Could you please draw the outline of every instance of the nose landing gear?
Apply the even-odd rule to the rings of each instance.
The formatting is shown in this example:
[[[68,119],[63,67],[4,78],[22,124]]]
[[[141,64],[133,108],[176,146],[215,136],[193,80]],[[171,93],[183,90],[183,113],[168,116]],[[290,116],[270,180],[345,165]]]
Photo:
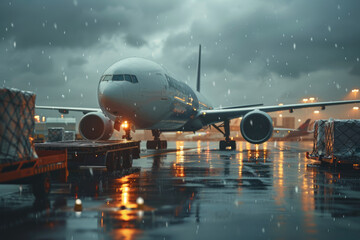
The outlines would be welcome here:
[[[130,132],[131,128],[129,123],[126,121],[124,121],[121,126],[122,128],[125,132],[125,133],[122,137],[123,139],[130,140],[132,139]]]
[[[154,138],[154,140],[151,140],[147,141],[147,149],[166,149],[167,147],[167,141],[165,140],[160,140],[160,133],[162,133],[158,130],[152,130],[152,134]]]

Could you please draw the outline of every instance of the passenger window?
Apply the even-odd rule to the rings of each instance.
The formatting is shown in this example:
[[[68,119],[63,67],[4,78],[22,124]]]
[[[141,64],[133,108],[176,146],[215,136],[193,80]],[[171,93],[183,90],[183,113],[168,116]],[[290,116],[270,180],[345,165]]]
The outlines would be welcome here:
[[[124,75],[113,75],[112,80],[115,81],[124,81]]]
[[[125,81],[132,82],[132,80],[130,75],[124,75],[125,77]]]
[[[137,77],[135,75],[131,75],[132,81],[134,83],[138,83]]]

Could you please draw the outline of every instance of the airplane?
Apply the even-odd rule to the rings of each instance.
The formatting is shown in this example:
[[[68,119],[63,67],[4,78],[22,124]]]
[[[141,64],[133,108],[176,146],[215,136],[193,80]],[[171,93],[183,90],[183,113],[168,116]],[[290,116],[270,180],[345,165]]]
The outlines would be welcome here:
[[[268,112],[288,110],[292,112],[296,109],[314,107],[320,107],[324,110],[325,106],[358,103],[360,100],[337,101],[267,106],[260,104],[237,106],[222,108],[215,108],[200,92],[201,44],[199,48],[196,91],[182,81],[176,80],[164,67],[152,61],[137,57],[127,58],[119,61],[110,66],[101,77],[98,86],[98,98],[99,108],[62,107],[50,106],[36,106],[37,109],[46,109],[57,110],[64,115],[70,111],[79,111],[85,114],[79,122],[79,131],[83,138],[92,141],[110,139],[115,128],[118,132],[123,124],[125,132],[124,139],[131,140],[130,130],[135,131],[136,129],[151,130],[154,140],[147,141],[147,149],[158,149],[167,148],[167,142],[160,139],[160,133],[170,131],[189,131],[194,132],[210,125],[222,133],[225,139],[219,142],[219,150],[236,150],[236,142],[230,139],[230,130],[229,123],[231,119],[243,117],[240,126],[241,133],[245,140],[254,144],[260,144],[266,141],[273,135],[273,124]]]
[[[308,131],[308,129],[311,119],[308,119],[296,129],[278,128],[275,127],[274,130],[275,132],[286,131],[289,133],[282,138],[286,139],[296,138],[300,137],[305,136],[311,133],[313,133],[313,131]]]

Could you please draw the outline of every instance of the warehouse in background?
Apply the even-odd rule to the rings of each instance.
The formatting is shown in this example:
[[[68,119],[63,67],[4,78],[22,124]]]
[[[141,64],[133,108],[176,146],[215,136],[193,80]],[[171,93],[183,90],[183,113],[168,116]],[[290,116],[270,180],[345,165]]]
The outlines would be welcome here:
[[[43,142],[47,140],[49,136],[49,132],[52,133],[56,129],[63,128],[63,133],[64,139],[62,140],[74,140],[75,136],[78,140],[79,136],[76,132],[76,118],[62,118],[64,117],[59,118],[49,117],[47,118],[36,115],[35,118],[35,141],[38,142]],[[72,139],[67,139],[66,135],[67,136],[74,136],[70,138]]]

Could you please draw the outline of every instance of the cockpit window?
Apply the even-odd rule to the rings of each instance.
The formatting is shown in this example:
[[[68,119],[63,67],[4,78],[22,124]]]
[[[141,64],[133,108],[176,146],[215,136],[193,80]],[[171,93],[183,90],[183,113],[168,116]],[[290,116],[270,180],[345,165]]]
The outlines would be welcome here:
[[[112,77],[112,75],[104,75],[102,76],[100,81],[110,81]]]
[[[132,81],[134,83],[138,83],[137,77],[135,75],[131,75]]]
[[[132,80],[130,75],[124,75],[125,77],[125,81],[132,82]]]
[[[112,80],[115,81],[124,81],[124,75],[113,75]]]
[[[103,75],[100,80],[101,81],[127,81],[131,83],[138,83],[137,77],[135,75],[123,74],[117,74],[113,75]]]

